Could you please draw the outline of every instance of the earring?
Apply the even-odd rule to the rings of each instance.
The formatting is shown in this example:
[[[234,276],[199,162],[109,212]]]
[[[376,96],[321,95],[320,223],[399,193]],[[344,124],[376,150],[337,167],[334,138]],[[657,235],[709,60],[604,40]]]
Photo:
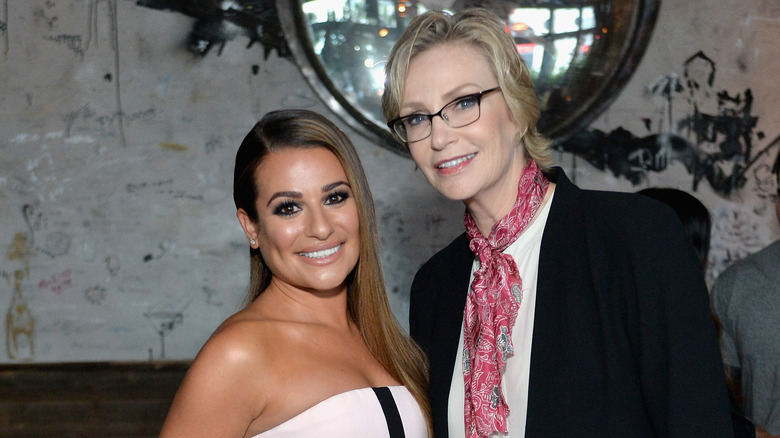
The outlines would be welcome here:
[[[250,239],[250,243],[251,245],[255,245],[256,244],[256,240],[254,239]]]

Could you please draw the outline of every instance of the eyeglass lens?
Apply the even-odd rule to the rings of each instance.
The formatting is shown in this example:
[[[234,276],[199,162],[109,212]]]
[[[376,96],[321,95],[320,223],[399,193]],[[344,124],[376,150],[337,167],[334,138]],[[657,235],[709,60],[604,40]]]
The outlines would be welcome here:
[[[436,114],[431,115],[423,114],[415,114],[401,119],[396,122],[393,127],[397,134],[403,139],[408,142],[414,142],[426,138],[431,134],[432,122],[433,117],[439,115],[450,127],[455,128],[463,127],[474,122],[480,118],[480,100],[481,94],[462,97],[450,103],[443,108]]]

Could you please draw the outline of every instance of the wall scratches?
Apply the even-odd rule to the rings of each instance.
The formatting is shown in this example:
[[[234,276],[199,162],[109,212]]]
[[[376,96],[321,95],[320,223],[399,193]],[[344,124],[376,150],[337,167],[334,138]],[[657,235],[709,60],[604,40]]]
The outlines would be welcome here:
[[[121,95],[120,66],[118,26],[118,16],[116,0],[109,0],[109,15],[111,26],[111,36],[112,48],[114,52],[114,79],[118,129],[121,145],[127,147],[127,142],[124,131],[123,113]]]
[[[4,47],[3,51],[4,57],[7,57],[9,50],[9,45],[8,12],[8,0],[3,0],[3,19],[0,23],[0,34],[3,34]]]
[[[95,40],[95,45],[97,48],[98,44],[97,35],[98,31],[97,18],[97,0],[90,0],[89,5],[87,17],[88,17],[87,22],[88,22],[87,27],[85,46],[85,50],[88,50],[91,43],[94,34]]]

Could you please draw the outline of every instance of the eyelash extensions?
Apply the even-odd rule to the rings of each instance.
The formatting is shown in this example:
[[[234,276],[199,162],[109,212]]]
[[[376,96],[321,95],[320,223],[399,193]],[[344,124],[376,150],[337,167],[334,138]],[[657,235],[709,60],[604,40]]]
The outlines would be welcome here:
[[[284,217],[289,217],[295,215],[301,208],[299,202],[292,200],[283,200],[276,205],[273,210],[273,214]],[[326,205],[338,205],[350,198],[350,193],[345,190],[336,190],[325,195],[322,202]]]

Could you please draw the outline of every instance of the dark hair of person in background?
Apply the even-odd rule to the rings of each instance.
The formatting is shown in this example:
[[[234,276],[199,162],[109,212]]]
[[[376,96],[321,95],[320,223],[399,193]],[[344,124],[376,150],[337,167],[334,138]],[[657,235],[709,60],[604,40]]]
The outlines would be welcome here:
[[[707,261],[709,253],[711,233],[711,219],[710,214],[706,207],[694,196],[682,190],[671,188],[648,188],[639,191],[638,193],[652,198],[662,202],[670,206],[675,212],[681,221],[686,234],[690,239],[696,251],[703,268],[706,269]]]

